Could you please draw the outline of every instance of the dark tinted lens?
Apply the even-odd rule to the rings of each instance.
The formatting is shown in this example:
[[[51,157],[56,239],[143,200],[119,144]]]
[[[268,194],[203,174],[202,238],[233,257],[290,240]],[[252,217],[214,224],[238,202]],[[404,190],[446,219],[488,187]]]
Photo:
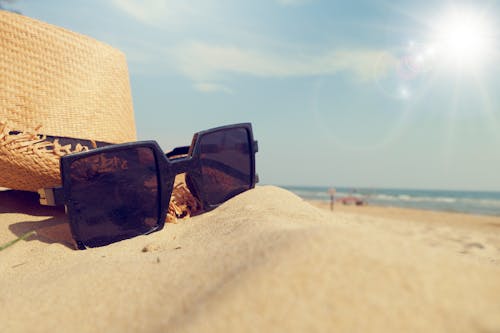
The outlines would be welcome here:
[[[129,148],[111,152],[98,154],[76,160],[70,166],[70,201],[68,205],[69,213],[77,234],[77,238],[87,246],[100,246],[124,239],[147,233],[158,227],[159,202],[157,173],[155,157],[153,151],[148,148]]]
[[[236,128],[238,129],[223,130],[203,135],[200,139],[201,157],[200,155],[203,184],[203,191],[205,196],[210,204],[219,204],[237,194],[249,189],[251,184],[251,163],[252,159],[249,140],[249,136],[247,130],[243,128]]]

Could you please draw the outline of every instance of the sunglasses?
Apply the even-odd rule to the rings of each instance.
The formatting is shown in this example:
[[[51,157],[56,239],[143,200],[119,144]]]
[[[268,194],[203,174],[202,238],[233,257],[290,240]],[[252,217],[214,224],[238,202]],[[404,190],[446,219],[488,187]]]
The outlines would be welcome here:
[[[199,132],[194,135],[191,146],[176,148],[165,155],[155,140],[105,146],[87,151],[63,156],[60,160],[62,187],[39,189],[41,204],[50,206],[65,205],[72,235],[78,249],[102,246],[126,239],[154,232],[163,229],[176,175],[185,174],[185,182],[193,196],[199,200],[205,212],[215,208],[238,194],[255,187],[258,177],[255,171],[255,154],[258,150],[257,142],[253,138],[251,123],[244,123],[214,128]]]

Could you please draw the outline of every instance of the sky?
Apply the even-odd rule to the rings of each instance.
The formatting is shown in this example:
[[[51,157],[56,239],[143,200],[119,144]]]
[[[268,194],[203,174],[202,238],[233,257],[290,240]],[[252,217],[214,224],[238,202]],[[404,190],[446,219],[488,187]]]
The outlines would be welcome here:
[[[165,151],[190,143],[193,134],[197,131],[232,123],[251,122],[260,150],[257,155],[257,169],[262,184],[383,188],[480,190],[500,191],[500,62],[499,41],[500,3],[496,1],[415,1],[255,0],[249,1],[207,0],[88,0],[60,1],[18,0],[5,5],[29,16],[97,39],[124,51],[128,62],[138,136],[142,140],[156,140]]]

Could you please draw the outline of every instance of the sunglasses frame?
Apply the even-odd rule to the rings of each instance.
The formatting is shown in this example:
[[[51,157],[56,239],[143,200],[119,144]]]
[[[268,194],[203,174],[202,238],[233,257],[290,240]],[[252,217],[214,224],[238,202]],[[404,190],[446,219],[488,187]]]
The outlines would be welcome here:
[[[203,211],[208,211],[217,207],[221,204],[210,204],[209,198],[199,187],[203,182],[203,177],[201,171],[201,141],[205,135],[236,129],[245,129],[248,137],[250,165],[250,181],[248,189],[254,188],[258,180],[255,167],[255,154],[258,150],[258,143],[254,140],[251,123],[242,123],[213,128],[195,133],[190,147],[177,147],[169,153],[165,154],[156,141],[141,141],[107,146],[84,152],[61,156],[60,164],[62,187],[53,189],[52,198],[54,205],[65,204],[72,235],[78,249],[86,249],[89,245],[81,240],[78,224],[73,216],[75,211],[71,199],[71,175],[70,168],[72,163],[77,160],[102,153],[107,153],[134,148],[149,148],[154,153],[158,183],[159,203],[158,221],[157,226],[148,231],[144,235],[161,230],[164,226],[174,186],[175,177],[179,174],[188,173],[191,180],[187,185],[201,203]],[[108,243],[110,244],[130,237],[122,238],[118,236]],[[182,154],[187,154],[185,157],[169,158],[169,156]],[[246,190],[230,195],[232,197]],[[48,193],[46,188],[44,193]],[[41,203],[43,199],[41,194]]]

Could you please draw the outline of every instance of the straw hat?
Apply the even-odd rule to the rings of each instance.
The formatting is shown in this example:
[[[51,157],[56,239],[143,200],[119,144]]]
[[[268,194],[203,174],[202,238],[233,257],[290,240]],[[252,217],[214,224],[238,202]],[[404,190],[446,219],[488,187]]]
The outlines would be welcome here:
[[[136,136],[128,72],[125,57],[120,51],[85,36],[20,15],[0,10],[0,187],[31,191],[60,184],[59,159],[63,154],[86,149],[81,146],[62,146],[58,140],[50,141],[40,135],[78,138],[115,143],[134,141]]]

